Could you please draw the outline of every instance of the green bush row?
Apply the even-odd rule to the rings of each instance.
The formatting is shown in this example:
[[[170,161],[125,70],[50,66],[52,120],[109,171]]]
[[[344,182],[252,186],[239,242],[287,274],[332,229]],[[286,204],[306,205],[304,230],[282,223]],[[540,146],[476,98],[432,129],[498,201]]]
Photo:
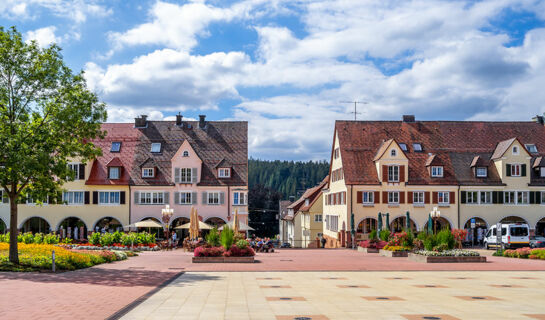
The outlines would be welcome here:
[[[137,245],[147,245],[155,243],[155,234],[151,234],[147,232],[142,232],[138,233],[132,232],[128,233],[124,233],[117,231],[113,233],[103,233],[95,232],[90,235],[88,240],[90,244],[95,245],[106,246],[110,246],[117,243],[122,244],[126,246]]]
[[[30,232],[22,233],[18,234],[17,239],[18,237],[18,242],[28,244],[58,244],[60,241],[60,237],[55,234],[48,234],[38,233],[34,234]],[[10,234],[9,232],[5,234],[0,234],[0,243],[9,243],[10,239]]]

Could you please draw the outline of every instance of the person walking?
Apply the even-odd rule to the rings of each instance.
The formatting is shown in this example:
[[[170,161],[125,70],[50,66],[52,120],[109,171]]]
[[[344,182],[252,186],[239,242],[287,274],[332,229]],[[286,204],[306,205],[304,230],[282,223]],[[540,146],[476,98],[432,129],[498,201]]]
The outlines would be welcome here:
[[[326,240],[324,236],[322,234],[321,236],[321,240],[322,248],[325,248]]]

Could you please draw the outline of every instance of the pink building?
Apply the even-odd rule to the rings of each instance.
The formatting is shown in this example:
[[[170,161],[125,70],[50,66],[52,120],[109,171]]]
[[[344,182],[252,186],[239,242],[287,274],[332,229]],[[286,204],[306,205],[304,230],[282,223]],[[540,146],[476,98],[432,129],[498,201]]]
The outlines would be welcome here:
[[[200,121],[183,121],[182,115],[178,115],[176,121],[148,121],[145,116],[135,119],[135,129],[141,133],[136,147],[133,166],[130,175],[132,179],[130,186],[131,193],[130,224],[148,218],[152,218],[161,221],[161,210],[167,203],[175,210],[171,220],[171,228],[189,222],[190,209],[193,207],[198,210],[199,217],[208,224],[221,225],[229,221],[237,208],[241,221],[248,223],[248,181],[247,122],[206,121],[204,116],[200,116]]]

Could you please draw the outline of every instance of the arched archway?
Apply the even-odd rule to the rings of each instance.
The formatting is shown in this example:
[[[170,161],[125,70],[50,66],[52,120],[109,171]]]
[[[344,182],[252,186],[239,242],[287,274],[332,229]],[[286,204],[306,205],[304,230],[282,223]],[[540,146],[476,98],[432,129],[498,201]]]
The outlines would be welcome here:
[[[65,237],[80,240],[87,239],[87,227],[85,223],[81,219],[77,217],[68,217],[62,220],[57,229],[61,237]]]
[[[177,237],[179,241],[180,244],[188,235],[189,237],[189,229],[174,229],[177,227],[185,224],[190,222],[190,219],[186,217],[176,217],[171,223],[171,228],[172,232],[176,232]]]
[[[211,217],[207,219],[204,222],[212,226],[214,226],[218,228],[225,224],[226,224],[226,220],[225,222],[222,218],[216,217]]]
[[[164,232],[164,228],[160,227],[162,228],[137,228],[139,232],[146,231],[156,235],[154,236],[159,239],[164,239],[165,235]],[[154,217],[146,217],[142,219],[139,221],[152,220],[162,225],[164,224],[158,219]]]
[[[94,226],[93,231],[97,232],[101,232],[104,230],[106,232],[112,233],[116,231],[122,231],[123,228],[121,223],[116,218],[110,217],[103,217],[96,222]]]
[[[500,221],[500,223],[505,224],[520,223],[524,224],[528,224],[528,222],[523,218],[516,216],[509,216],[502,218]]]
[[[367,234],[371,232],[372,230],[376,230],[377,228],[377,219],[368,217],[369,218],[365,218],[358,223],[357,228],[357,233]]]
[[[50,233],[51,229],[51,227],[47,220],[41,217],[32,217],[28,219],[21,225],[22,233],[31,232],[34,234],[37,233]]]
[[[390,231],[395,232],[400,232],[405,230],[406,228],[406,216],[399,216],[395,218],[394,218],[390,224]],[[417,228],[416,224],[413,219],[410,219],[410,228],[413,233],[417,232]]]
[[[3,234],[7,232],[8,230],[7,225],[1,218],[0,221],[0,234]]]
[[[440,230],[446,229],[451,230],[452,228],[451,224],[447,219],[443,217],[439,217],[436,221],[436,228],[437,232],[442,231]],[[428,222],[426,222],[423,228],[423,230],[427,230],[428,228]],[[432,231],[434,228],[433,223],[432,225]]]
[[[484,238],[488,229],[488,223],[483,219],[479,217],[473,217],[468,219],[464,225],[464,229],[468,231],[465,241],[466,242],[472,245],[475,244],[480,244]],[[471,223],[472,219],[475,219],[475,228],[473,229],[473,233],[471,233],[472,229],[471,228]]]
[[[535,230],[535,235],[544,236],[545,236],[545,217],[543,217],[536,223]]]

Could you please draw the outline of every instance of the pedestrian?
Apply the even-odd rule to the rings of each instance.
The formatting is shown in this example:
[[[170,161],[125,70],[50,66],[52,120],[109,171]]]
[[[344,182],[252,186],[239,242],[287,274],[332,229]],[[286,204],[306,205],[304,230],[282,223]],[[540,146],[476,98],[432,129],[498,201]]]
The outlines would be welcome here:
[[[322,234],[321,236],[321,240],[322,248],[325,248],[326,240],[324,236]]]

